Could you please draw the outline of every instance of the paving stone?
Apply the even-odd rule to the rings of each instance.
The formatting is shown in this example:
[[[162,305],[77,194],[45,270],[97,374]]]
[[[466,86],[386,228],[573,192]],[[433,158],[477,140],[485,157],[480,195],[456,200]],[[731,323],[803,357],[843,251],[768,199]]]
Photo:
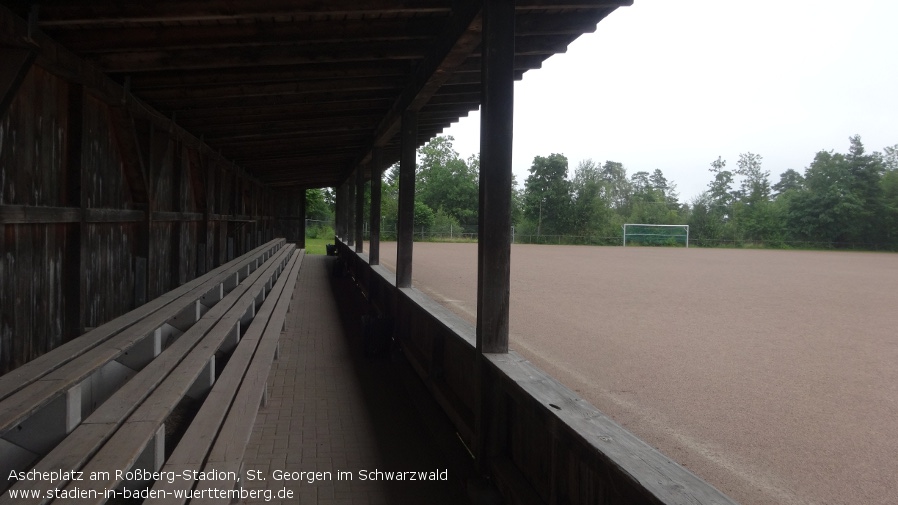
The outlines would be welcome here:
[[[281,335],[280,358],[274,364],[269,379],[269,403],[260,410],[247,452],[246,467],[266,471],[268,481],[246,481],[247,488],[278,490],[285,487],[294,491],[294,498],[284,502],[308,504],[401,504],[405,503],[462,504],[468,502],[460,478],[434,482],[360,481],[359,470],[428,471],[448,467],[408,398],[394,365],[389,360],[373,361],[362,357],[360,319],[346,280],[331,277],[331,258],[323,256],[305,256],[287,322],[287,330]],[[277,470],[296,472],[330,472],[330,479],[315,481],[274,481],[270,474]],[[353,480],[338,480],[337,471],[349,472]]]

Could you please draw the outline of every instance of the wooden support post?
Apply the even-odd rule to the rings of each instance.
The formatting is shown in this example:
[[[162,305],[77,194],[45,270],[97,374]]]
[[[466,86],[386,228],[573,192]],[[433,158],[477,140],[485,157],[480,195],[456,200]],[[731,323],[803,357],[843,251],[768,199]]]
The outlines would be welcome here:
[[[203,219],[199,226],[198,235],[199,237],[197,275],[199,276],[204,274],[210,270],[213,263],[210,253],[214,241],[210,235],[211,229],[211,220],[212,204],[214,197],[212,189],[212,172],[210,164],[204,160],[198,152],[197,158],[198,162],[196,169],[201,171],[203,184],[202,191],[204,196],[201,200],[203,209]]]
[[[378,147],[374,149],[370,166],[371,172],[371,183],[370,187],[371,195],[370,212],[369,265],[379,265],[379,252],[382,212],[382,175],[381,171],[382,157],[382,149]]]
[[[145,220],[141,225],[139,233],[140,237],[138,242],[140,250],[137,256],[145,258],[146,266],[145,277],[142,281],[145,287],[142,294],[144,300],[140,303],[145,303],[154,298],[151,279],[155,271],[162,265],[157,265],[153,245],[153,213],[155,209],[155,190],[159,182],[154,180],[159,172],[156,166],[159,161],[155,151],[156,133],[155,125],[150,122],[149,127],[148,147],[145,155],[145,170],[148,194]]]
[[[26,76],[37,56],[37,52],[30,49],[12,48],[2,47],[0,50],[0,118],[4,115],[11,104]]]
[[[345,180],[341,187],[342,189],[341,235],[341,236],[348,245],[349,243],[349,236],[351,200],[349,190],[349,182]]]
[[[342,206],[341,190],[341,186],[334,186],[334,201],[335,199],[334,208],[334,233],[335,237],[340,237],[340,229],[341,219],[340,214]]]
[[[298,214],[297,217],[299,221],[299,231],[297,239],[297,248],[305,249],[306,245],[305,239],[306,235],[307,197],[307,189],[298,190],[298,197],[299,201],[297,205]]]
[[[346,214],[347,218],[345,222],[346,228],[346,243],[348,247],[353,247],[355,243],[355,203],[356,187],[354,182],[354,178],[351,174],[345,183],[347,196],[346,201]]]
[[[355,253],[363,253],[363,231],[364,197],[365,190],[364,186],[363,167],[357,167],[355,181],[355,221],[354,225],[355,249]]]
[[[152,219],[154,207],[152,183],[154,158],[153,151],[155,128],[150,123],[148,133],[144,136],[138,131],[136,122],[132,118],[131,122],[135,139],[134,143],[138,159],[136,165],[140,170],[140,175],[143,180],[145,195],[135,195],[135,201],[142,201],[145,205],[145,212],[144,219],[139,223],[137,228],[135,270],[135,285],[134,302],[135,307],[143,305],[149,300],[150,278],[153,267],[151,255],[152,249],[151,245]]]
[[[492,458],[503,449],[499,446],[505,438],[497,432],[505,427],[499,424],[502,408],[497,403],[496,387],[482,353],[508,353],[509,328],[512,152],[513,134],[514,36],[515,0],[486,0],[483,7],[481,149],[478,242],[478,288],[476,342],[478,365],[478,404],[476,412],[474,450],[480,472],[487,475]]]
[[[403,113],[401,128],[400,164],[399,187],[399,199],[397,241],[396,286],[400,288],[412,286],[412,257],[414,222],[414,205],[417,133],[417,112],[408,110]]]
[[[170,276],[168,286],[169,290],[173,289],[182,284],[182,265],[183,263],[181,254],[182,244],[182,237],[184,226],[183,221],[179,219],[172,223],[171,228],[171,233]],[[172,200],[171,205],[172,211],[180,213],[184,211],[182,200],[183,156],[184,154],[182,145],[176,141],[174,146],[172,160]],[[187,277],[187,272],[184,272],[184,276]]]
[[[226,214],[228,210],[225,205],[225,199],[224,195],[225,189],[225,171],[217,161],[216,185],[215,187],[216,193],[215,214],[217,214],[216,246],[215,251],[216,256],[214,266],[217,267],[227,262],[229,221],[227,221]]]
[[[142,207],[145,214],[137,225],[134,240],[135,273],[133,298],[135,307],[147,302],[147,297],[149,246],[150,227],[152,220],[152,194],[150,169],[152,161],[152,130],[138,128],[138,123],[133,116],[129,114],[125,107],[111,107],[109,116],[111,124],[122,158],[123,174],[131,194],[132,200]]]
[[[71,225],[64,267],[65,272],[65,300],[66,324],[64,340],[69,340],[78,336],[84,331],[86,309],[82,306],[86,296],[86,278],[88,253],[86,249],[88,225],[86,220],[87,188],[82,160],[83,128],[83,111],[84,89],[81,85],[70,84],[68,96],[68,118],[66,130],[66,206],[80,208],[80,221]]]
[[[485,3],[484,20],[482,79],[481,148],[478,241],[478,308],[476,348],[483,353],[504,353],[508,351],[508,332],[510,267],[511,191],[512,174],[514,54],[514,0],[490,0]]]

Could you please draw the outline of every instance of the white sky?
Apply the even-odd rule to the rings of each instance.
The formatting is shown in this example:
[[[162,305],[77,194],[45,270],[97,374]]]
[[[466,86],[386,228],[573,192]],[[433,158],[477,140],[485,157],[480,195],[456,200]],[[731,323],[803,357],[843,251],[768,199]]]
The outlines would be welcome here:
[[[620,8],[600,23],[596,32],[579,37],[564,54],[554,55],[539,69],[528,72],[515,87],[515,129],[513,171],[522,185],[534,156],[561,153],[568,157],[570,175],[582,159],[622,161],[629,174],[658,168],[677,185],[681,201],[689,201],[708,187],[710,163],[721,155],[734,170],[740,152],[760,153],[773,185],[789,167],[803,172],[818,150],[848,151],[848,136],[860,134],[868,152],[898,144],[898,0],[756,0],[751,2],[724,0],[634,0],[634,6]],[[456,138],[454,147],[465,158],[479,150],[479,113],[474,113],[443,132]]]

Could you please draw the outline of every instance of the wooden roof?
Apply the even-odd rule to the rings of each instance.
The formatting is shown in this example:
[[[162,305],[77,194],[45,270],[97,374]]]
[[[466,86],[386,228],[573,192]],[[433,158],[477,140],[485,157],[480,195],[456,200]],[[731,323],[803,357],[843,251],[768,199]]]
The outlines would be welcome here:
[[[460,0],[202,0],[127,1],[48,0],[42,1],[0,0],[9,9],[91,64],[145,102],[268,185],[318,187],[338,185],[355,167],[368,161],[374,146],[383,147],[385,164],[399,160],[398,131],[403,109],[418,110],[420,145],[480,106],[480,77],[481,2]],[[549,56],[563,52],[580,34],[594,31],[598,22],[619,6],[632,4],[632,0],[518,0],[516,6],[516,78],[537,67]]]

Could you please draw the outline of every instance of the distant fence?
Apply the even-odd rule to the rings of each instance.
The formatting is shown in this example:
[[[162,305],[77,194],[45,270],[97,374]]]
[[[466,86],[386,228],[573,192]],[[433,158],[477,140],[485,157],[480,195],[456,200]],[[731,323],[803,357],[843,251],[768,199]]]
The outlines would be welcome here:
[[[721,248],[839,250],[895,251],[895,247],[874,243],[800,240],[768,240],[764,241],[748,239],[714,239],[700,238],[692,236],[689,241],[690,247]],[[622,246],[622,235],[605,236],[564,234],[544,234],[522,233],[512,230],[512,243],[520,244],[568,245]],[[415,241],[426,242],[476,242],[478,238],[478,229],[476,225],[462,225],[441,227],[419,227],[414,230],[413,235]],[[307,226],[307,237],[312,230],[333,229],[333,221],[306,220]],[[381,230],[381,241],[393,241],[397,240],[395,223],[385,223]],[[650,247],[671,247],[667,244],[658,244],[640,243],[635,241],[627,245]],[[369,240],[369,223],[363,222],[363,240]],[[672,247],[683,247],[682,243]]]

